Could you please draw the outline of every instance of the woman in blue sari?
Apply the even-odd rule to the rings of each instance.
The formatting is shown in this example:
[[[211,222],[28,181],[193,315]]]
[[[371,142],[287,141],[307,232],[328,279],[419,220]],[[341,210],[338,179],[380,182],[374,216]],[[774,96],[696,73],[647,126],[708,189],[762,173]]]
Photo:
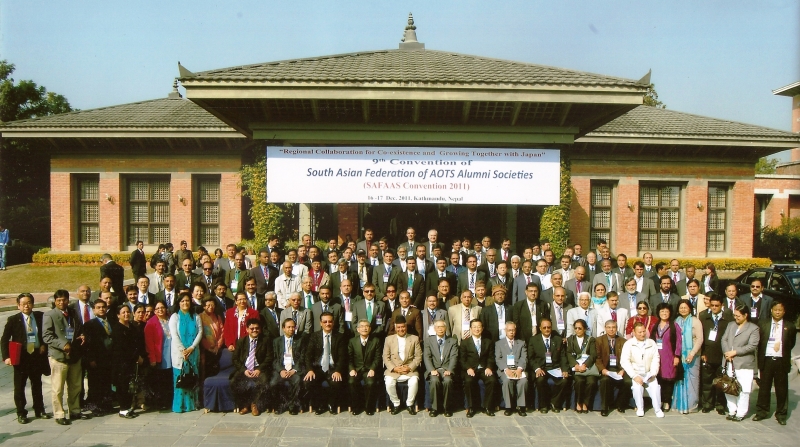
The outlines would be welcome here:
[[[169,326],[172,336],[171,353],[173,372],[173,385],[175,385],[179,376],[183,370],[199,375],[199,345],[202,338],[202,325],[199,316],[195,315],[192,303],[192,298],[186,290],[179,294],[179,310],[170,317]],[[197,387],[190,389],[185,389],[174,386],[173,405],[173,412],[179,413],[197,410],[198,405],[198,398]]]
[[[679,303],[678,310],[679,315],[674,324],[679,325],[682,339],[681,351],[681,366],[683,370],[683,377],[675,383],[672,406],[677,411],[684,414],[698,410],[699,392],[700,354],[703,338],[703,332],[702,325],[698,318],[692,316],[692,306],[688,299],[684,299]]]

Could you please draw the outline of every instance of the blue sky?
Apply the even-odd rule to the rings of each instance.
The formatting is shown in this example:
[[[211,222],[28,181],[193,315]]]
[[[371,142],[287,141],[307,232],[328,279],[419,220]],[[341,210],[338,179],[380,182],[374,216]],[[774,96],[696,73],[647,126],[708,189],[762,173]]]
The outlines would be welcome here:
[[[173,78],[177,76],[177,61],[194,71],[277,60],[371,50],[397,48],[409,11],[414,13],[419,38],[427,48],[501,58],[637,79],[651,69],[659,96],[670,109],[791,131],[791,98],[772,95],[771,90],[800,80],[800,1],[790,0],[551,1],[535,0],[478,1],[474,0],[403,1],[365,0],[223,1],[134,1],[0,0],[0,57],[16,64],[15,79],[30,79],[66,96],[74,107],[85,109],[163,97],[170,91]]]

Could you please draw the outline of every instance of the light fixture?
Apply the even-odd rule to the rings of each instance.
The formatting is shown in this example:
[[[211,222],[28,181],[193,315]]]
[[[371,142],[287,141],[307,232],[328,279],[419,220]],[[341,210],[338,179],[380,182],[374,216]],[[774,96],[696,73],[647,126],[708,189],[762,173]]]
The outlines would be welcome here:
[[[784,217],[785,216],[785,212],[784,209],[781,209],[780,214],[781,217]]]
[[[634,206],[631,200],[628,200],[627,207],[628,207],[630,211],[632,211],[634,210]]]
[[[185,205],[186,204],[186,200],[182,195],[178,195],[179,202],[180,202]]]
[[[109,194],[105,194],[105,197],[107,201],[113,204],[114,202],[114,197]]]
[[[698,201],[696,206],[698,210],[702,210],[703,208],[702,202],[700,201]]]

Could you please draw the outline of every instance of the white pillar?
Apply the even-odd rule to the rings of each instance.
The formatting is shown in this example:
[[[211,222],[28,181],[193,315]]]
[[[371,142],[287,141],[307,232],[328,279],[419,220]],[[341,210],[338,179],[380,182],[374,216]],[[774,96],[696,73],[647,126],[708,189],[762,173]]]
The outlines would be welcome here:
[[[519,241],[517,239],[517,205],[507,205],[506,210],[505,237],[511,240],[512,246],[512,251],[516,252],[518,248]]]
[[[299,206],[299,236],[301,237],[305,234],[311,234],[311,204],[301,203]]]

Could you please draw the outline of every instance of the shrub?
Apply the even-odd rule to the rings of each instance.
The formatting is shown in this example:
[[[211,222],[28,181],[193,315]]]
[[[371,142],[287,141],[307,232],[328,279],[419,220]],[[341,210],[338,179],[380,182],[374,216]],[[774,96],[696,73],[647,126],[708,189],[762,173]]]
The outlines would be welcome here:
[[[783,218],[780,225],[776,228],[767,226],[762,229],[761,239],[756,238],[754,251],[757,256],[768,257],[772,259],[781,261],[786,260],[795,260],[800,259],[800,218]]]

